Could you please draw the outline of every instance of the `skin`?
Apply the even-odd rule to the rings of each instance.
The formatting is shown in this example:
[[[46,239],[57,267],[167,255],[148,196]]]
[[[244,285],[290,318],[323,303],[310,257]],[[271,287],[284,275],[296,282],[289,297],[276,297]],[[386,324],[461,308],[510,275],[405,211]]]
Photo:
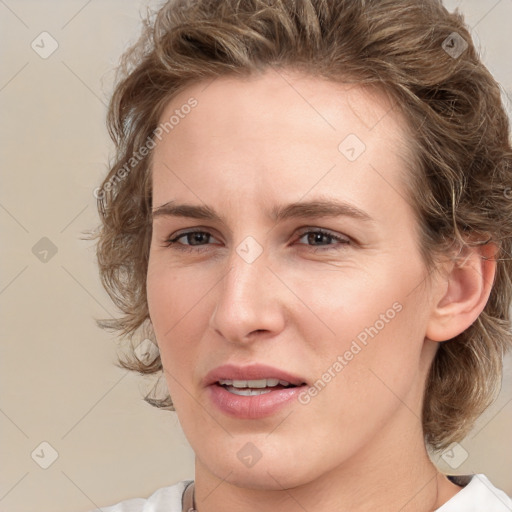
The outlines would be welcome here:
[[[482,259],[481,248],[464,253],[463,264],[448,257],[440,264],[440,272],[429,273],[420,255],[418,227],[403,181],[411,171],[407,165],[407,126],[384,94],[286,71],[269,71],[250,78],[222,77],[210,82],[195,83],[170,101],[160,119],[165,121],[193,95],[199,104],[157,144],[152,157],[153,210],[171,201],[212,207],[222,216],[223,221],[154,215],[147,283],[148,305],[169,388],[181,425],[196,455],[195,498],[198,512],[231,511],[360,511],[367,510],[434,511],[460,490],[435,469],[426,454],[420,417],[426,376],[438,344],[469,327],[484,307],[494,275],[494,262]],[[281,368],[313,384],[346,352],[355,338],[397,303],[402,308],[307,405],[295,402],[270,417],[250,421],[229,417],[213,406],[201,382],[207,372],[226,362],[242,365],[257,362]],[[341,200],[367,212],[372,221],[342,216],[293,218],[275,223],[266,214],[273,206],[321,198]],[[348,134],[355,134],[367,148],[352,162],[337,148]],[[250,235],[263,251],[251,264],[238,255],[237,248]],[[246,468],[236,454],[247,443],[252,443],[262,456],[255,465]],[[199,242],[185,235],[169,247],[165,241],[189,230],[207,232]],[[346,244],[320,235],[303,235],[320,228],[345,238]]]

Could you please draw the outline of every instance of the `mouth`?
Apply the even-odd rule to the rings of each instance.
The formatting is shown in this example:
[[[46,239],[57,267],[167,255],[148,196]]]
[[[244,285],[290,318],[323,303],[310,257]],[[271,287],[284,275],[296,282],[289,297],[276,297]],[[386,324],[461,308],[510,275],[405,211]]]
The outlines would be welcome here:
[[[265,379],[251,380],[237,380],[223,379],[216,382],[215,384],[223,387],[227,391],[233,394],[241,396],[257,396],[275,391],[297,387],[298,386],[287,381],[274,378],[263,378]]]
[[[306,380],[281,369],[259,364],[255,364],[248,366],[223,365],[209,372],[203,381],[208,392],[207,394],[213,405],[221,412],[229,416],[241,419],[255,419],[267,417],[275,414],[286,406],[291,405],[298,396],[307,386]]]
[[[239,389],[252,389],[259,390],[266,389],[271,390],[279,386],[284,387],[294,387],[306,384],[306,380],[298,376],[284,370],[271,366],[254,363],[253,364],[244,366],[239,366],[231,364],[226,364],[218,367],[210,371],[203,379],[203,385],[206,387],[213,384]]]

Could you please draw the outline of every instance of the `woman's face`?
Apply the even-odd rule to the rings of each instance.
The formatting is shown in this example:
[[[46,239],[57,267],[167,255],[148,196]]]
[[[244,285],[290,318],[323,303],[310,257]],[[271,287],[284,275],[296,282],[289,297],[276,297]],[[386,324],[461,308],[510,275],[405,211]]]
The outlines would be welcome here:
[[[421,401],[426,373],[434,352],[434,343],[424,341],[433,299],[424,283],[428,274],[420,256],[417,225],[401,178],[407,175],[405,124],[384,96],[365,90],[290,73],[269,71],[251,79],[225,77],[191,86],[170,102],[160,120],[163,124],[173,117],[161,134],[153,155],[153,227],[147,283],[150,316],[158,342],[168,387],[185,433],[197,456],[196,467],[241,486],[278,489],[306,483],[335,468],[354,467],[358,460],[385,457],[411,439],[421,438]]]

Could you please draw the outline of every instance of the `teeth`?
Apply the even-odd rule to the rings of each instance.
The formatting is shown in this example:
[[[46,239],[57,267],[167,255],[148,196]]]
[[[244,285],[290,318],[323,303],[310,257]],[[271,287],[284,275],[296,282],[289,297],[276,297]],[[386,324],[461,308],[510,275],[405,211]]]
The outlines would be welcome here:
[[[273,378],[267,378],[269,379],[249,380],[230,380],[226,379],[222,380],[219,380],[219,384],[229,386],[240,389],[247,388],[257,389],[261,389],[269,387],[274,387],[280,384],[284,386],[288,386],[291,384],[286,381]]]
[[[244,396],[249,396],[265,394],[271,392],[271,389],[262,389],[240,388],[230,387],[232,386],[226,388],[228,391],[234,394]]]

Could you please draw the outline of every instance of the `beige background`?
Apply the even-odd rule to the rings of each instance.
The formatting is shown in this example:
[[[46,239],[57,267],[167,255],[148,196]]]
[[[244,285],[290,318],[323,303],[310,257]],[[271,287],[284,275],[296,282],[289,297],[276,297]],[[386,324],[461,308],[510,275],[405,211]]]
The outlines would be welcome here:
[[[0,512],[45,512],[84,511],[136,496],[147,496],[157,488],[193,476],[193,456],[174,414],[156,410],[140,400],[144,380],[114,367],[116,341],[96,327],[93,319],[116,314],[98,280],[92,243],[80,240],[81,232],[97,225],[93,190],[100,182],[111,147],[103,122],[113,76],[112,70],[126,45],[136,38],[145,4],[138,0],[74,0],[68,1],[0,0],[0,104],[2,111],[0,217],[2,248],[4,252],[0,273],[1,342],[0,397]],[[497,486],[512,494],[512,364],[507,363],[507,375],[498,401],[482,418],[473,432],[461,445],[469,457],[456,471],[440,461],[447,473],[485,472]],[[510,30],[512,0],[450,0],[447,7],[461,6],[489,67],[512,98],[512,48]],[[58,44],[58,49],[45,60],[31,48],[34,39],[39,52],[51,50],[50,36],[38,36],[46,30]],[[51,462],[53,453],[59,457],[45,470],[41,466]],[[454,453],[456,458],[464,454],[459,446]]]

